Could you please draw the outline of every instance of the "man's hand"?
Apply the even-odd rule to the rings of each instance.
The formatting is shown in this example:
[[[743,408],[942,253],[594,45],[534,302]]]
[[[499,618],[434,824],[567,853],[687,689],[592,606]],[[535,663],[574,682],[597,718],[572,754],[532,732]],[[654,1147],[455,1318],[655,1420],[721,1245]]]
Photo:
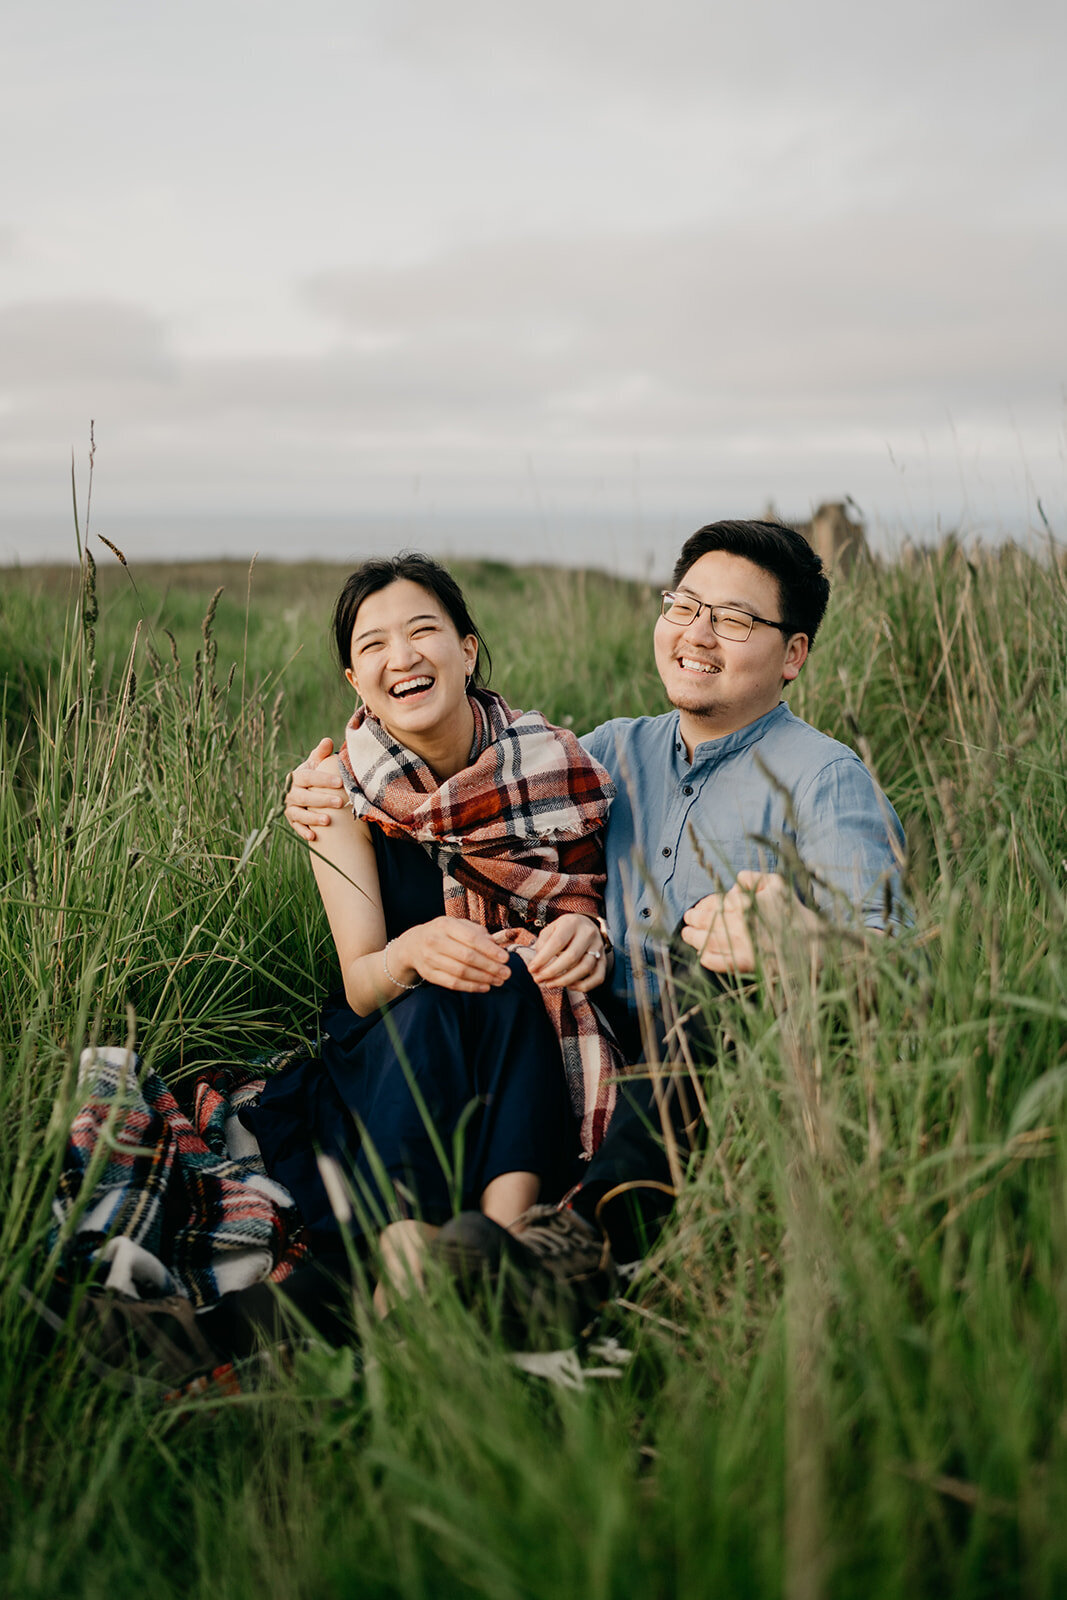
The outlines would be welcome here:
[[[604,941],[598,924],[589,917],[569,912],[553,920],[538,935],[529,964],[529,972],[539,986],[546,989],[569,988],[585,992],[597,987],[603,982],[605,974]]]
[[[331,739],[324,737],[300,766],[291,773],[286,797],[285,816],[296,833],[308,842],[314,842],[317,836],[315,829],[329,826],[331,809],[342,809],[347,803],[341,779],[330,770],[324,772],[319,770],[333,753],[334,747]]]
[[[800,904],[782,875],[747,870],[740,872],[734,885],[724,893],[707,895],[685,913],[681,937],[698,952],[701,965],[711,971],[727,974],[744,974],[756,971],[758,952],[763,958],[773,953],[782,936],[798,933],[813,935],[822,927],[818,915]]]

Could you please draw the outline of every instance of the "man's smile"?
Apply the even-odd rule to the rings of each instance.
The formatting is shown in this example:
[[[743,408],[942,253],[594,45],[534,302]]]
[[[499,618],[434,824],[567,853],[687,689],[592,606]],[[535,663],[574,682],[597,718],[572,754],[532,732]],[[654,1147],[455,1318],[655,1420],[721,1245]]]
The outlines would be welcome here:
[[[706,674],[715,674],[721,672],[721,667],[715,663],[687,656],[676,657],[679,665],[685,670]]]

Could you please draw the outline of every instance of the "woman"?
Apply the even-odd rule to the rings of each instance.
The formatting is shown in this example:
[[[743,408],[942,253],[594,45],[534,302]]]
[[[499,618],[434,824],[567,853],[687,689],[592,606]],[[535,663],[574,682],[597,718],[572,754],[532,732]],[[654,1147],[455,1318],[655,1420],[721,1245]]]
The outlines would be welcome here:
[[[433,1225],[472,1205],[505,1227],[540,1197],[558,1197],[574,1179],[576,1157],[593,1151],[611,1114],[615,1045],[585,996],[604,976],[601,832],[613,790],[607,776],[567,731],[553,728],[537,713],[516,714],[481,684],[484,646],[459,587],[443,567],[419,554],[365,562],[347,581],[334,609],[334,632],[341,665],[359,700],[337,762],[351,805],[320,838],[312,863],[341,966],[345,997],[326,1006],[321,1060],[301,1063],[269,1082],[259,1107],[244,1117],[260,1142],[269,1172],[294,1194],[320,1253],[339,1243],[336,1188],[331,1205],[317,1151],[341,1164],[355,1207],[355,1234],[382,1230],[383,1266],[392,1282],[418,1274],[417,1257]]]

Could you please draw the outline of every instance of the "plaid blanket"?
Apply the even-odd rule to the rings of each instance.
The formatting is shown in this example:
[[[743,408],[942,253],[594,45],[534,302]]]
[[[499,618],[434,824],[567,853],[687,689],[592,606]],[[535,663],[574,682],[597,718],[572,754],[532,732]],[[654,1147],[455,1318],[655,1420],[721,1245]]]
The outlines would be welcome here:
[[[100,1048],[83,1052],[78,1082],[85,1096],[73,1122],[55,1199],[52,1243],[60,1246],[69,1274],[93,1260],[109,1263],[106,1286],[137,1295],[181,1293],[202,1309],[222,1295],[268,1276],[280,1281],[307,1252],[295,1236],[300,1220],[288,1191],[267,1177],[254,1138],[237,1122],[237,1110],[256,1099],[265,1081],[236,1071],[204,1074],[196,1082],[194,1119],[189,1120],[160,1076],[151,1072],[138,1082],[137,1057],[124,1049]]]
[[[498,694],[473,689],[468,696],[476,722],[470,765],[442,784],[423,761],[396,741],[361,706],[348,724],[340,762],[353,811],[391,836],[413,838],[425,848],[443,872],[445,912],[480,923],[504,944],[529,948],[538,929],[567,911],[602,916],[605,878],[602,835],[614,788],[609,776],[568,731],[551,726],[539,712],[513,712]],[[542,999],[560,1042],[572,1103],[581,1120],[583,1154],[590,1156],[600,1143],[614,1107],[616,1077],[624,1062],[610,1031],[587,996],[579,991],[542,989]]]

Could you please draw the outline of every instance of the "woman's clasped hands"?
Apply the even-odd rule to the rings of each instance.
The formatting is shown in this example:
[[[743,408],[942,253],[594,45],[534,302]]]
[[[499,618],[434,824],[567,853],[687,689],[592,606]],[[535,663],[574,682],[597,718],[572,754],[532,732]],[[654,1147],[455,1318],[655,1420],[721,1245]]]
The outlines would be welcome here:
[[[389,943],[388,968],[394,979],[405,985],[424,981],[461,992],[484,993],[505,983],[510,975],[507,933],[495,935],[471,920],[445,915],[408,929]],[[604,942],[599,926],[592,918],[569,912],[544,926],[530,950],[527,966],[535,982],[542,988],[589,990],[602,983],[605,973]]]

